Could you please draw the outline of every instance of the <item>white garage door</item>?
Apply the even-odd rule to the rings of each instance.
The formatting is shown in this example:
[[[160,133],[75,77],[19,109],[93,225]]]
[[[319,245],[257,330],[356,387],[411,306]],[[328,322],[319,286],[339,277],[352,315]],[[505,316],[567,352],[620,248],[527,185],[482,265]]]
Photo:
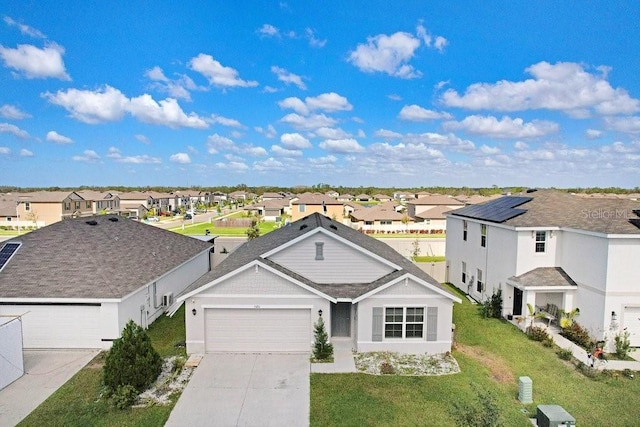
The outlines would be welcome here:
[[[276,309],[262,308],[258,309],[242,308],[225,309],[215,308],[205,309],[205,352],[311,352],[311,309]]]
[[[23,342],[24,348],[98,348],[102,346],[100,334],[100,306],[62,305],[57,306],[41,305],[22,305],[11,307],[15,314],[22,314]]]
[[[627,329],[630,334],[630,342],[632,346],[636,347],[640,347],[640,307],[624,307],[624,316],[623,320],[624,322],[623,328],[627,328]]]

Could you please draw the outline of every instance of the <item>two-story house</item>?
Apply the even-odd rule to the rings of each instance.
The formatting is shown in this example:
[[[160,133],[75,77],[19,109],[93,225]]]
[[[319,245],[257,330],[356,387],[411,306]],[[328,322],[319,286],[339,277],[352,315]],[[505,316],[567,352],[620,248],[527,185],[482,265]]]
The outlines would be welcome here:
[[[17,212],[17,219],[23,226],[26,221],[29,226],[41,227],[66,219],[93,215],[91,200],[86,200],[76,192],[62,191],[37,191],[39,192],[19,193],[14,193]]]
[[[577,321],[588,329],[594,338],[610,340],[625,328],[630,332],[632,345],[640,347],[640,269],[636,264],[640,258],[640,204],[636,201],[604,198],[587,199],[554,190],[538,190],[512,196],[505,196],[486,203],[464,207],[447,214],[446,256],[448,281],[477,300],[485,300],[498,288],[502,289],[504,315],[527,315],[527,303],[534,307],[545,307],[550,303],[567,312],[577,308],[581,311]]]
[[[319,213],[329,217],[340,220],[343,216],[343,203],[333,198],[320,193],[304,193],[295,197],[291,202],[291,210],[292,222],[314,213]]]

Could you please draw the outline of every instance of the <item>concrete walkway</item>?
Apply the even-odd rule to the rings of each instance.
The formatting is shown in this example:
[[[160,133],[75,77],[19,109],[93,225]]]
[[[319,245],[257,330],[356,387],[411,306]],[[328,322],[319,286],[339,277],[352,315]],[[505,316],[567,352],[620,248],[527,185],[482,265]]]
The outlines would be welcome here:
[[[14,426],[28,415],[89,362],[98,354],[99,350],[24,350],[24,368],[25,374],[20,378],[0,391],[0,426]]]
[[[335,338],[331,341],[334,347],[334,363],[311,363],[311,373],[350,373],[357,372],[353,355],[352,342],[350,338],[348,339]]]

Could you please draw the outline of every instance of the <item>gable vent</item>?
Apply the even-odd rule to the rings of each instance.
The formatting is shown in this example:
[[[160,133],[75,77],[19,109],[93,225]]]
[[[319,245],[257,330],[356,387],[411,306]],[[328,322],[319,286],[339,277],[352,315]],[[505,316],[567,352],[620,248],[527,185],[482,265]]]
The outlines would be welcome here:
[[[118,220],[118,218],[116,217],[111,217],[110,216],[109,221],[113,222],[117,222]]]
[[[302,224],[304,225],[301,225],[299,229],[302,230],[307,228],[309,226],[306,224]]]
[[[91,221],[86,221],[86,224],[93,226],[97,225],[98,224],[97,221],[93,220],[89,220]]]
[[[331,224],[330,227],[332,229],[337,230],[337,226],[333,224]]]

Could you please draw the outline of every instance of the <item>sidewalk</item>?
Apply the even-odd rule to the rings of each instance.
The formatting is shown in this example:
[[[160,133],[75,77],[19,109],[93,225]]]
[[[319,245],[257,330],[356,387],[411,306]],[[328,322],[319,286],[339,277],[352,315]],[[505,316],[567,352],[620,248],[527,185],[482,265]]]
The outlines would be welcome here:
[[[346,340],[335,338],[331,341],[334,346],[334,363],[311,363],[311,373],[352,373],[357,372],[353,355],[352,344],[351,339]]]

